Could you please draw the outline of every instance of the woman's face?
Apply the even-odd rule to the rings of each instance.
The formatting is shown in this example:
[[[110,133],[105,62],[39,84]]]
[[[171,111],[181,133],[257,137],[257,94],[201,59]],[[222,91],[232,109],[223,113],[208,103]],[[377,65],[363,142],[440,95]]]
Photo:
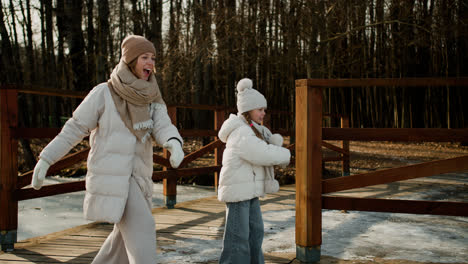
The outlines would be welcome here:
[[[259,124],[262,124],[265,114],[265,108],[258,108],[260,109],[255,109],[250,111],[249,113],[252,120]]]
[[[155,62],[155,55],[150,52],[149,52],[141,54],[137,59],[137,62],[134,69],[134,73],[139,79],[148,80],[154,68]]]

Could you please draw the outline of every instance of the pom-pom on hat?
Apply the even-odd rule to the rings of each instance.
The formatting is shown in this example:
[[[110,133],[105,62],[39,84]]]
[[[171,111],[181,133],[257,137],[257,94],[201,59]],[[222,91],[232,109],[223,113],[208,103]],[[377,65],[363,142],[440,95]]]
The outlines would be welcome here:
[[[262,108],[267,108],[267,102],[265,98],[261,93],[256,90],[252,88],[253,84],[252,79],[244,78],[239,81],[237,85],[237,104],[238,112],[241,113],[247,112],[251,110]]]
[[[127,65],[143,53],[150,52],[156,55],[156,51],[153,43],[146,39],[145,37],[137,35],[129,35],[122,41],[121,48],[121,58]]]

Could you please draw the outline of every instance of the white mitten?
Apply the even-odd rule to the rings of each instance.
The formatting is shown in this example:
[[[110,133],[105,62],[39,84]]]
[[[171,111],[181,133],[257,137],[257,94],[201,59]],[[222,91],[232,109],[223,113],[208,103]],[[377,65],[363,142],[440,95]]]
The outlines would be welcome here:
[[[171,154],[170,159],[170,163],[173,168],[177,168],[180,164],[184,158],[184,154],[183,150],[179,141],[175,139],[170,139],[170,140],[163,144],[163,147],[167,149]]]
[[[283,169],[284,169],[289,166],[290,162],[290,160],[288,160],[288,162],[283,164],[279,164],[279,166]]]
[[[284,163],[286,164],[279,164],[279,167],[283,169],[287,168],[289,165],[289,163]]]
[[[269,143],[277,146],[282,146],[283,144],[283,137],[279,134],[273,134],[269,139]]]
[[[42,159],[39,159],[34,169],[32,180],[31,184],[34,189],[38,190],[42,187],[47,171],[48,170],[50,166],[49,163]]]

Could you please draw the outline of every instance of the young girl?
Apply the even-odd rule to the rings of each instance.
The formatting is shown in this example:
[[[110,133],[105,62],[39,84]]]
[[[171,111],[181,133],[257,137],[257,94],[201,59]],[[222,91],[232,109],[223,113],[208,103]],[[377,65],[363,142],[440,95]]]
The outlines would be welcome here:
[[[184,156],[182,148],[182,139],[176,128],[171,122],[164,102],[161,96],[153,71],[156,51],[152,43],[141,36],[131,35],[124,39],[121,46],[122,54],[120,62],[112,72],[110,80],[94,87],[74,112],[72,117],[67,121],[59,135],[46,146],[40,154],[40,158],[34,170],[32,184],[35,189],[41,188],[48,168],[66,154],[85,137],[91,135],[89,140],[91,148],[87,159],[88,171],[86,177],[86,191],[83,208],[85,217],[89,220],[114,223],[114,228],[102,246],[92,263],[152,264],[156,263],[156,239],[154,218],[151,212],[152,204],[152,186],[153,160],[152,139],[171,152],[170,163],[175,168],[179,166]]]
[[[249,263],[253,264],[264,263],[264,259],[261,247],[264,233],[264,227],[258,198],[268,193],[278,192],[279,184],[274,178],[273,165],[287,165],[290,160],[290,151],[282,147],[283,139],[279,134],[272,135],[268,129],[261,125],[264,117],[267,104],[265,97],[252,87],[252,81],[246,78],[239,81],[237,88],[237,102],[238,114],[230,116],[223,124],[219,132],[219,139],[227,144],[223,156],[218,193],[218,200],[226,202],[226,220],[223,241],[223,247],[219,263],[242,264]]]

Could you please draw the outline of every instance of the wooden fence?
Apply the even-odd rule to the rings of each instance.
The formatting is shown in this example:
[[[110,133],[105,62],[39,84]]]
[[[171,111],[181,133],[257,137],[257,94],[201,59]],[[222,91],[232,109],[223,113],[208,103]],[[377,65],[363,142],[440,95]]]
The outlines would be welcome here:
[[[85,180],[44,186],[39,190],[24,188],[30,184],[33,171],[28,171],[18,176],[18,138],[28,139],[37,138],[53,138],[60,132],[61,128],[18,128],[18,93],[75,98],[84,98],[87,93],[79,92],[66,92],[49,89],[25,88],[9,87],[3,86],[0,92],[1,134],[1,169],[0,224],[0,241],[2,245],[2,250],[11,250],[16,240],[16,233],[18,217],[18,201],[84,190],[85,186]],[[193,152],[186,155],[178,169],[172,169],[168,160],[166,149],[161,156],[153,153],[153,162],[163,166],[163,170],[153,172],[153,180],[163,180],[163,192],[168,208],[173,208],[176,202],[177,191],[176,187],[178,178],[196,175],[206,175],[214,172],[214,182],[215,190],[218,183],[218,175],[221,165],[224,144],[216,138],[218,130],[226,118],[229,111],[236,111],[232,108],[200,105],[179,105],[175,106],[168,106],[168,113],[173,123],[177,125],[177,109],[186,108],[212,111],[214,115],[214,125],[212,130],[179,130],[183,137],[214,137],[214,141]],[[49,168],[47,175],[55,175],[62,170],[86,159],[89,152],[88,148],[66,156]],[[329,158],[330,161],[342,160],[345,173],[349,173],[349,148],[344,150],[324,142],[325,146],[339,152],[340,156]],[[214,157],[213,166],[191,168],[187,168],[188,164],[214,150]],[[275,114],[292,115],[292,113],[281,111],[269,111]],[[277,130],[283,134],[291,134],[291,132],[284,130]],[[288,147],[293,150],[294,145]],[[343,143],[344,147],[349,143]]]
[[[302,262],[316,262],[320,260],[320,248],[322,241],[322,214],[321,209],[351,210],[421,214],[430,214],[460,216],[468,216],[468,203],[463,202],[420,201],[359,198],[325,195],[330,193],[357,188],[434,175],[468,170],[468,155],[449,159],[435,161],[355,175],[324,180],[322,178],[322,161],[321,148],[323,140],[377,141],[448,142],[468,142],[468,129],[448,129],[426,128],[401,129],[385,128],[381,129],[369,128],[322,128],[322,88],[378,87],[402,87],[410,89],[427,86],[461,86],[468,87],[468,78],[449,78],[445,79],[431,78],[408,78],[406,79],[311,79],[296,80],[296,258]]]
[[[85,180],[44,186],[39,191],[27,186],[31,183],[33,171],[18,174],[18,139],[54,138],[62,128],[28,128],[18,127],[18,93],[35,95],[56,96],[83,99],[87,93],[83,92],[67,92],[50,89],[27,87],[2,86],[0,90],[0,116],[1,120],[0,127],[1,136],[0,146],[1,150],[0,163],[0,242],[4,251],[12,251],[17,240],[18,212],[18,201],[37,198],[85,190]],[[199,175],[205,175],[214,173],[214,181],[215,191],[218,184],[218,174],[221,168],[222,154],[225,145],[216,138],[219,129],[230,111],[235,112],[234,108],[200,105],[180,105],[168,106],[168,113],[173,124],[177,124],[177,109],[185,108],[212,111],[214,115],[214,125],[212,130],[180,129],[179,133],[184,137],[214,137],[213,141],[200,149],[186,155],[178,169],[172,169],[168,159],[168,154],[165,149],[162,156],[153,153],[153,162],[163,166],[162,171],[153,171],[153,181],[163,180],[163,193],[168,208],[173,208],[176,203],[177,189],[177,178]],[[86,160],[90,149],[89,148],[67,155],[49,168],[47,175],[55,175],[64,169]],[[349,175],[349,141],[344,140],[341,148],[323,141],[322,146],[337,152],[337,156],[324,158],[322,162],[333,161],[342,161],[343,175]],[[191,168],[187,168],[188,164],[214,150],[214,157],[213,166]],[[340,118],[343,129],[350,126],[346,116],[323,114],[327,118]],[[269,110],[269,118],[265,119],[268,125],[272,115],[293,115],[289,112]],[[292,135],[291,131],[278,129],[273,131],[286,135]],[[287,147],[293,151],[295,143]]]

